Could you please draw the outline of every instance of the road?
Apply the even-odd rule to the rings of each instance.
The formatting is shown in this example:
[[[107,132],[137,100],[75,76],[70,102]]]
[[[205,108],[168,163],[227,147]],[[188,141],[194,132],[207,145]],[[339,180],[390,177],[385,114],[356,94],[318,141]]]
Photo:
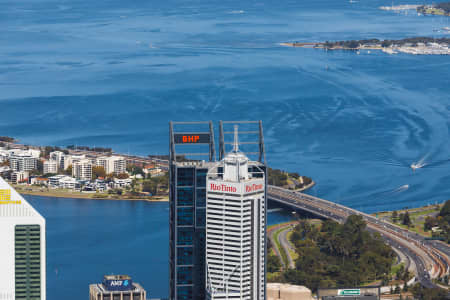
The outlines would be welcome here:
[[[288,267],[291,268],[295,268],[295,263],[291,255],[291,252],[295,252],[295,249],[287,238],[287,233],[293,230],[293,227],[290,225],[284,230],[279,233],[278,238],[280,244],[283,248],[288,260]]]
[[[295,209],[303,210],[323,218],[330,219],[340,222],[345,222],[347,217],[354,214],[362,216],[366,222],[368,230],[381,234],[385,241],[402,253],[410,260],[410,270],[416,274],[416,278],[424,287],[436,287],[432,279],[448,274],[450,247],[442,243],[435,241],[429,241],[418,235],[403,229],[393,224],[376,218],[372,216],[345,206],[338,204],[319,198],[305,194],[291,191],[273,186],[269,186],[267,191],[269,200],[276,201]]]

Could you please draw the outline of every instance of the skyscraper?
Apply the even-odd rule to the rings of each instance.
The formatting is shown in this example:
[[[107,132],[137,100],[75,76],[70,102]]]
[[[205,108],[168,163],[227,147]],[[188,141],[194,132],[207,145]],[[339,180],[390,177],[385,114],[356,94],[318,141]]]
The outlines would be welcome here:
[[[266,216],[266,195],[265,168],[262,163],[249,161],[246,155],[239,150],[237,124],[235,128],[233,150],[225,155],[222,160],[209,170],[207,178],[206,249],[206,262],[207,274],[206,289],[207,299],[236,299],[261,300],[265,299]]]
[[[215,155],[214,132],[212,122],[170,122],[169,128],[170,132],[169,182],[170,186],[169,219],[169,277],[170,282],[169,299],[174,300],[206,299],[206,184],[208,171],[217,166]],[[258,130],[246,131],[247,134],[259,134],[259,140],[255,142],[245,141],[245,145],[256,144],[260,150],[251,154],[259,154],[259,162],[248,163],[248,172],[253,176],[257,176],[264,181],[265,167],[261,160],[265,161],[261,122],[237,122],[260,126]],[[225,146],[230,143],[225,142],[224,136],[231,133],[224,130],[223,124],[236,122],[220,122],[220,148],[219,158],[222,159],[225,153]],[[263,297],[253,299],[264,300],[264,287],[260,292],[256,291],[254,295],[262,295]],[[262,249],[262,255],[258,260],[264,260],[265,254],[265,242]],[[265,225],[265,209],[261,218]],[[262,270],[263,282],[265,279],[264,270]],[[259,233],[264,235],[266,231]],[[265,236],[261,238],[265,241]],[[264,267],[263,263],[260,267]]]
[[[206,207],[206,175],[215,158],[214,145],[214,137],[212,123],[208,122],[188,123],[170,122],[170,167],[169,171],[170,185],[170,205],[169,220],[170,224],[169,241],[169,265],[170,287],[169,296],[171,300],[205,299],[205,229]],[[177,152],[177,145],[182,151],[189,147],[189,156],[206,156],[209,161],[195,160],[187,160],[184,152]],[[208,153],[202,153],[195,150],[208,148]],[[208,127],[202,131],[197,128]]]
[[[0,250],[0,299],[14,300],[25,299],[46,299],[46,241],[45,243],[46,232],[45,219],[24,199],[0,177],[0,239],[2,243]]]

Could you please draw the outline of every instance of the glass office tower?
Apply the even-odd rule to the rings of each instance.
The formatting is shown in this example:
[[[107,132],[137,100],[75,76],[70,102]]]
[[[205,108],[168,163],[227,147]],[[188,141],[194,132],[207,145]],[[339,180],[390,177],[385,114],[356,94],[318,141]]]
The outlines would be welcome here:
[[[214,140],[212,122],[186,123],[180,123],[170,122],[170,129],[170,205],[169,220],[170,224],[169,243],[169,266],[170,286],[169,297],[173,300],[205,299],[205,237],[206,201],[206,176],[209,168],[214,160]],[[199,128],[207,126],[207,131],[190,131],[186,134],[186,127],[193,127],[189,125],[194,125]],[[209,161],[197,160],[186,160],[186,156],[207,156]],[[194,152],[187,155],[176,151],[177,146]],[[200,153],[201,149],[209,148],[207,153]],[[174,130],[179,128],[184,133],[178,133]]]
[[[169,300],[202,300],[206,298],[206,257],[205,253],[206,245],[206,181],[208,170],[215,166],[215,157],[214,134],[212,122],[170,122],[169,127],[170,132],[169,142],[170,146],[169,153],[169,263]],[[259,162],[265,161],[265,155],[262,134],[262,121],[250,122],[220,122],[220,135],[219,140],[220,148],[219,158],[222,159],[226,152],[225,146],[229,144],[224,137],[233,133],[223,129],[227,126],[237,123],[257,126],[255,130],[247,130],[242,133],[259,137],[257,141],[245,141],[245,145],[257,145],[258,151],[254,152],[246,152],[246,154],[257,154]],[[256,172],[253,167],[249,165],[249,172]],[[265,163],[257,168],[265,170]]]

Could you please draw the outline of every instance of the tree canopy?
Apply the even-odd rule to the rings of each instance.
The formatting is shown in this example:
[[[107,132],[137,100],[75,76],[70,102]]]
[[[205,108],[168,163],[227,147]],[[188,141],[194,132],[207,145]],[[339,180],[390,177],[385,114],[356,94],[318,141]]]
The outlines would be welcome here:
[[[371,281],[385,278],[390,271],[391,266],[394,261],[395,254],[390,247],[386,245],[379,234],[371,234],[366,229],[366,224],[361,216],[351,215],[343,225],[330,220],[324,221],[320,229],[302,220],[294,231],[291,238],[296,248],[298,255],[295,269],[290,269],[283,274],[284,280],[290,283],[308,286],[315,291],[320,287],[358,286]]]

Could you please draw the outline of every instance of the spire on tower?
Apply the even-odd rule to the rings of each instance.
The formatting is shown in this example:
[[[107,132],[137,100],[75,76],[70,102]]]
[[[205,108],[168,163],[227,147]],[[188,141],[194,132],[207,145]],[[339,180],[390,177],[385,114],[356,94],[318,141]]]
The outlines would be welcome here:
[[[234,125],[234,141],[233,152],[236,153],[239,151],[239,147],[238,134],[238,125]]]

